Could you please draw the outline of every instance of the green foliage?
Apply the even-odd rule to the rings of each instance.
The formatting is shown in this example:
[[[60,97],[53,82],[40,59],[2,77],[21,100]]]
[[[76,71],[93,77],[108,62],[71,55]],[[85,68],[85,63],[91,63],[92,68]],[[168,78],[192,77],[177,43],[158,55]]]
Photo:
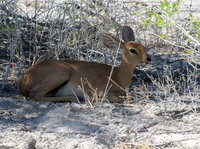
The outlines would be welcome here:
[[[160,35],[161,38],[166,38],[168,36],[163,33],[161,34]]]
[[[170,20],[165,18],[168,17],[170,18],[174,16],[173,15],[179,12],[180,10],[179,8],[181,0],[178,0],[175,2],[170,3],[168,0],[164,0],[163,2],[162,0],[156,8],[158,9],[154,10],[150,10],[148,7],[146,10],[146,12],[148,15],[149,16],[144,19],[143,19],[141,24],[146,28],[150,23],[150,22],[154,22],[155,25],[159,27],[164,28],[169,27],[171,24]],[[134,15],[140,17],[141,15],[141,13],[139,12],[134,12]],[[168,36],[166,35],[165,35],[162,33],[161,32],[160,37],[165,38]]]
[[[133,13],[135,14],[133,15],[137,16],[141,16],[141,13],[138,11],[137,11]]]
[[[197,37],[200,41],[200,22],[198,17],[195,18],[192,14],[189,14],[189,17],[192,22],[193,29],[195,29],[198,37]]]
[[[155,18],[155,25],[161,27],[166,27],[168,23],[166,23],[163,17],[156,12],[154,10],[154,15],[153,15]]]
[[[194,51],[189,49],[186,49],[185,47],[184,52],[192,54],[193,52],[194,54]]]
[[[165,13],[168,17],[172,17],[173,15],[174,14],[179,12],[180,11],[179,7],[180,3],[180,0],[175,1],[177,2],[172,2],[171,4],[166,0],[162,1],[164,2],[160,2],[159,6],[157,7],[158,9],[158,11],[154,11],[154,14],[151,16],[155,18],[155,25],[159,26],[160,27],[169,27],[170,25],[170,21],[166,19],[166,17],[162,14]]]
[[[163,9],[166,7],[169,8],[170,7],[170,3],[166,0],[163,1],[165,2],[160,2],[160,8]]]
[[[179,6],[181,1],[179,0],[175,1],[177,2],[172,2],[170,6],[170,3],[166,0],[163,1],[165,2],[160,2],[159,8],[162,10],[164,10],[164,12],[170,16],[174,15],[172,14],[174,13],[178,13],[180,11]]]
[[[142,20],[142,21],[141,25],[142,24],[144,28],[146,28],[150,22],[150,20],[148,19]]]
[[[180,11],[179,6],[181,1],[179,0],[176,1],[178,2],[172,3],[173,12],[174,11],[176,13]]]
[[[163,38],[167,38],[168,37],[165,33],[161,32],[165,30],[167,29],[171,26],[175,26],[185,34],[184,39],[188,42],[192,40],[199,42],[191,36],[185,29],[181,30],[181,26],[178,25],[180,24],[175,23],[174,19],[176,14],[180,12],[180,5],[182,1],[183,0],[177,0],[173,2],[169,0],[163,0],[158,4],[159,5],[151,8],[153,9],[147,8],[145,14],[147,14],[145,18],[142,19],[142,23],[141,23],[143,26],[145,28],[153,24],[162,30],[160,33],[159,37]],[[191,14],[190,13],[189,17],[191,21],[192,25],[193,31],[195,31],[195,35],[200,41],[200,18],[196,17],[195,17]],[[186,48],[185,47],[184,51],[191,54],[194,52],[193,50]],[[142,17],[141,13],[139,12],[135,12],[134,15],[138,17]],[[180,45],[183,46],[184,48],[184,45]]]

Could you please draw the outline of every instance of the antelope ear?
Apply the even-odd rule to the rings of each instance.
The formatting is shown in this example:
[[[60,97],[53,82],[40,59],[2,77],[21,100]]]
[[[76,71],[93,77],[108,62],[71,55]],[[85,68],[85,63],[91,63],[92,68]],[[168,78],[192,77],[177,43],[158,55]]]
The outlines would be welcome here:
[[[125,42],[134,41],[135,41],[135,38],[133,30],[128,26],[124,26],[122,30],[122,38]]]
[[[99,36],[100,39],[107,48],[111,49],[115,49],[115,50],[119,47],[119,43],[120,44],[120,48],[123,48],[124,44],[123,42],[120,43],[120,40],[117,38],[109,34],[105,33],[100,33]]]

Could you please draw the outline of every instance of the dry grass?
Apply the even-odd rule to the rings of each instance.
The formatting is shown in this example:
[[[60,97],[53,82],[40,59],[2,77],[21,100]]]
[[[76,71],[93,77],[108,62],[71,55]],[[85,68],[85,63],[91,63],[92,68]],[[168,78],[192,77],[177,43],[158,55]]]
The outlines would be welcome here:
[[[1,40],[1,67],[2,71],[1,75],[2,81],[1,79],[2,88],[5,88],[7,83],[16,84],[19,78],[20,74],[24,72],[24,68],[27,68],[38,60],[47,59],[63,59],[68,58],[89,61],[97,61],[101,63],[114,64],[114,52],[104,48],[98,39],[97,34],[102,31],[111,33],[120,36],[121,27],[124,25],[129,25],[135,29],[136,39],[149,47],[149,53],[153,56],[153,51],[156,47],[161,54],[161,55],[166,54],[166,51],[160,52],[161,48],[166,50],[170,53],[177,53],[194,67],[196,67],[195,64],[199,63],[199,52],[189,53],[185,53],[181,47],[185,46],[185,48],[194,46],[192,40],[184,39],[185,35],[176,26],[172,25],[166,29],[154,25],[152,21],[145,29],[141,24],[148,14],[144,11],[147,5],[152,11],[158,3],[138,2],[129,3],[121,1],[109,2],[99,1],[62,3],[38,1],[19,1],[15,3],[11,1],[1,1],[1,30],[0,34]],[[188,76],[184,76],[185,74],[179,78],[184,77],[179,81],[174,81],[173,74],[168,73],[164,80],[151,78],[152,83],[158,88],[162,88],[162,90],[156,90],[160,93],[155,93],[149,90],[145,83],[140,84],[139,86],[134,88],[135,92],[142,91],[139,98],[144,94],[143,91],[148,92],[142,99],[147,99],[153,94],[160,94],[163,92],[164,99],[168,93],[173,91],[173,96],[180,95],[179,91],[193,94],[195,90],[198,90],[199,83],[198,76],[199,70],[188,73]],[[185,11],[175,14],[173,17],[177,24],[181,25],[190,33],[196,37],[195,32],[189,19],[184,19],[187,13],[189,18],[189,10],[186,14]],[[164,31],[168,36],[165,39],[158,37],[160,31]],[[133,13],[137,11],[141,12],[142,16],[134,16]],[[120,59],[120,55],[118,55],[117,62],[118,66]],[[191,75],[194,82],[191,82]],[[186,85],[188,81],[191,85]],[[188,91],[193,89],[192,93]],[[137,93],[134,98],[137,98]]]
[[[4,88],[6,83],[12,82],[16,82],[23,71],[38,60],[47,59],[63,59],[68,58],[89,61],[97,61],[101,63],[113,64],[114,56],[115,51],[106,50],[99,42],[97,35],[100,32],[110,32],[119,36],[122,25],[129,25],[135,29],[136,39],[150,48],[149,52],[153,58],[152,50],[162,48],[166,50],[170,48],[169,52],[179,54],[195,68],[195,64],[199,63],[199,52],[191,53],[185,53],[181,47],[194,46],[192,41],[184,38],[185,35],[174,26],[172,25],[165,30],[157,26],[156,27],[152,21],[146,29],[140,24],[147,15],[148,14],[142,12],[145,10],[144,4],[153,10],[153,9],[157,3],[152,4],[147,2],[142,3],[138,2],[129,3],[121,1],[111,2],[96,1],[86,2],[57,3],[40,1],[36,2],[28,1],[19,1],[15,3],[11,1],[1,1],[1,30],[0,34],[1,40],[1,67],[2,71],[1,76],[2,88]],[[178,13],[173,18],[177,23],[181,25],[190,33],[196,37],[195,32],[189,19],[182,19],[191,12],[189,10],[187,13],[183,12]],[[166,87],[166,92],[169,92],[169,88],[174,88],[178,86],[183,86],[176,82],[169,82],[173,76],[169,74],[167,79],[170,86]],[[166,39],[158,38],[159,32],[163,31],[167,33],[168,37]],[[137,17],[132,14],[136,11],[141,11],[142,16]],[[158,86],[166,84],[159,80],[158,80]],[[188,77],[196,75],[190,74],[196,72],[190,72]],[[120,54],[117,63],[119,65],[120,58]],[[199,83],[197,78],[195,84]],[[182,16],[183,13],[186,15]]]

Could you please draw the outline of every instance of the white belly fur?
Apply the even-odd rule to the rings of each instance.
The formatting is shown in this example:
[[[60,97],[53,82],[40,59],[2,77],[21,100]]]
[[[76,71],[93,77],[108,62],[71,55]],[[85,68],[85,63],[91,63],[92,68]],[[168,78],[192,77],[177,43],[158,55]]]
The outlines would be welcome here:
[[[74,85],[70,81],[68,82],[56,92],[55,97],[59,97],[70,96],[76,96],[82,98],[84,97],[83,93],[79,90],[78,91],[77,87]]]

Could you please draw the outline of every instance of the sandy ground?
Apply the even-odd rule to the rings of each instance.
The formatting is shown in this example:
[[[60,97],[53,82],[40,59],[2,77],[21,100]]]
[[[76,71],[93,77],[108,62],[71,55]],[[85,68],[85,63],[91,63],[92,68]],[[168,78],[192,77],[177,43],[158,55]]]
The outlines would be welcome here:
[[[78,103],[52,103],[28,101],[12,98],[0,98],[0,149],[14,148],[18,149],[31,148],[31,144],[38,149],[49,149],[56,148],[69,149],[78,148],[82,149],[105,148],[117,148],[128,147],[141,144],[154,148],[188,148],[196,149],[200,148],[200,118],[199,113],[190,111],[180,114],[176,111],[172,112],[173,103],[169,104],[149,102],[145,101],[133,104],[120,104],[96,103],[92,106],[90,106],[86,103],[76,104]],[[167,113],[167,112],[169,108],[171,112]],[[173,115],[175,113],[178,115]]]

